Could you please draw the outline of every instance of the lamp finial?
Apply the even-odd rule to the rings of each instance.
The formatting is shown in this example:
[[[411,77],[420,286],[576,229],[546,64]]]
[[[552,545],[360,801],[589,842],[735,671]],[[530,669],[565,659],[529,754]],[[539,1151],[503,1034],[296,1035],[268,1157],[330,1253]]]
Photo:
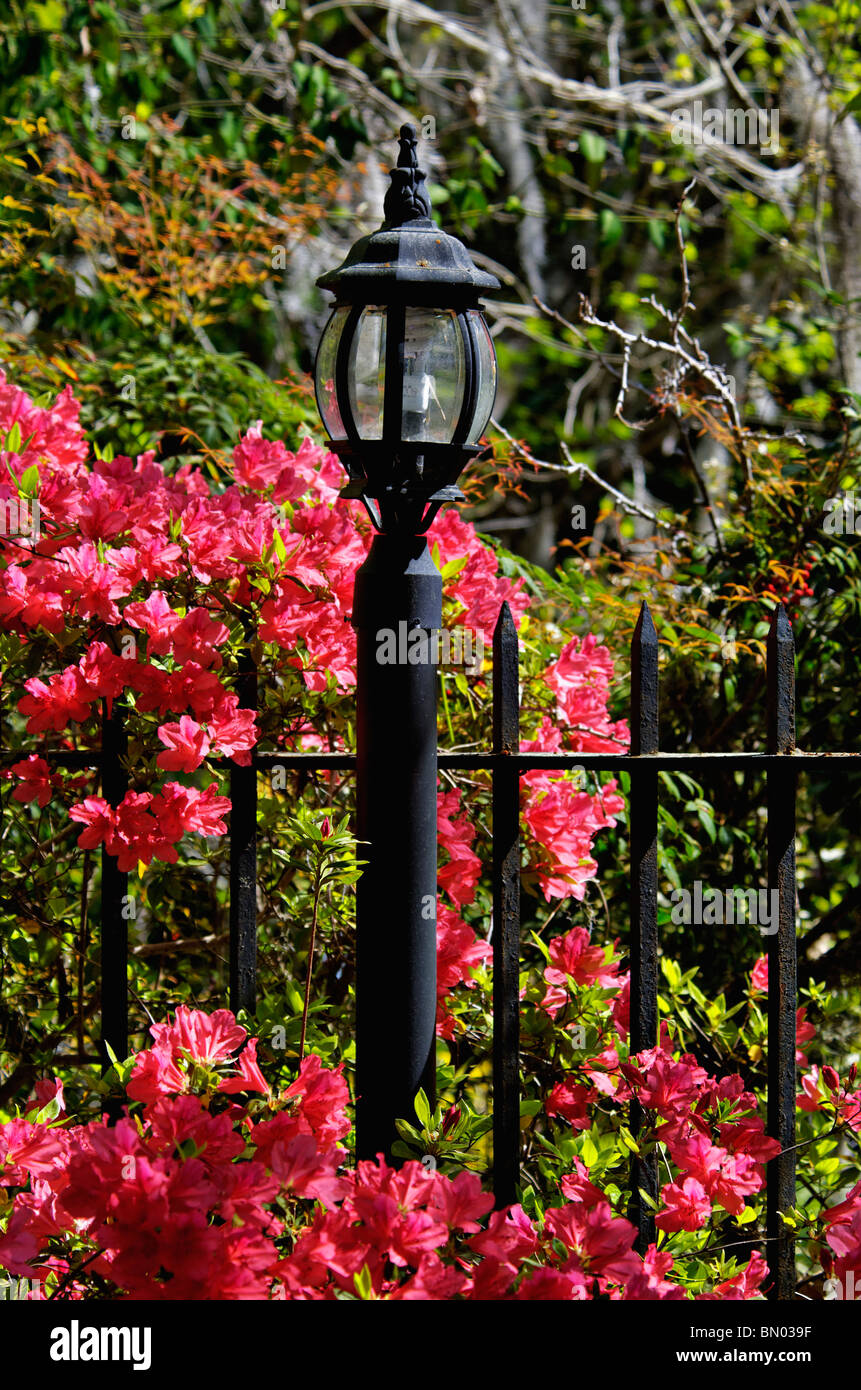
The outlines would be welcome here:
[[[399,153],[396,168],[390,170],[391,185],[384,200],[384,213],[387,227],[396,227],[421,218],[429,219],[431,215],[430,199],[425,184],[426,172],[418,167],[416,129],[406,122],[399,130]]]

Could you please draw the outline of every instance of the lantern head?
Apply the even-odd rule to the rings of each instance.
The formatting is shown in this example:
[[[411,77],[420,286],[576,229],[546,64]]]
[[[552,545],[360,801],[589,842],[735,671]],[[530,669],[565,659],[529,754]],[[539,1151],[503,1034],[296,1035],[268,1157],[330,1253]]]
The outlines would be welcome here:
[[[480,440],[492,412],[496,388],[496,359],[491,337],[481,311],[479,296],[500,287],[497,278],[477,268],[462,243],[439,229],[432,219],[424,172],[417,164],[415,128],[405,124],[400,131],[400,153],[384,203],[385,223],[354,246],[341,266],[321,276],[317,284],[337,297],[319,345],[315,367],[317,401],[323,423],[350,480],[341,495],[361,499],[378,531],[423,534],[444,502],[463,498],[456,481],[465,466],[480,450]]]

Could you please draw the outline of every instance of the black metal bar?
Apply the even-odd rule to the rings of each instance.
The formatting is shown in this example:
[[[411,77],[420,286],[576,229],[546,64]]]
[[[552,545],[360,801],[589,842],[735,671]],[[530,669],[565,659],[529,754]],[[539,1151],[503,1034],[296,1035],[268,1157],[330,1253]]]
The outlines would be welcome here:
[[[768,1133],[780,1142],[781,1152],[767,1167],[766,1257],[773,1279],[769,1296],[786,1301],[794,1296],[796,1280],[793,1230],[784,1224],[779,1214],[795,1204],[796,1153],[795,1148],[797,971],[795,842],[796,820],[796,771],[787,758],[784,766],[770,769],[767,778],[768,846],[768,890],[778,890],[778,924],[767,943],[769,974],[768,1007]],[[792,628],[783,605],[778,606],[773,616],[767,643],[768,749],[773,754],[789,754],[795,745],[795,652]]]
[[[645,770],[632,780],[630,794],[630,877],[631,951],[630,1054],[655,1047],[658,1041],[657,825],[657,768]],[[631,646],[631,751],[635,756],[657,754],[659,743],[658,708],[658,639],[647,603],[643,602]],[[656,1201],[658,1192],[657,1154],[632,1161],[632,1189],[631,1218],[638,1230],[638,1248],[642,1254],[655,1239],[654,1210],[643,1198],[643,1192]],[[635,1137],[641,1132],[643,1115],[638,1100],[631,1103],[631,1131]]]
[[[597,753],[519,753],[511,759],[521,772],[540,769],[561,771],[577,766],[605,772],[624,770],[636,776],[643,769],[707,772],[709,763],[718,771],[737,770],[761,770],[790,761],[800,770],[809,768],[819,775],[830,770],[836,775],[843,776],[852,760],[861,761],[861,753],[853,751],[809,752],[796,749],[785,756],[763,752],[713,752],[661,753],[637,757],[627,754]],[[357,755],[346,752],[282,752],[265,750],[252,753],[252,764],[260,769],[282,766],[287,769],[354,771]],[[77,768],[98,767],[100,758],[99,750],[56,750],[39,748],[0,752],[0,766],[38,752],[51,766]],[[439,752],[438,768],[453,771],[491,770],[498,760],[497,755],[489,750],[474,752]],[[230,769],[231,759],[207,759],[208,765]]]
[[[101,978],[101,1055],[105,1071],[111,1064],[107,1048],[109,1044],[118,1059],[124,1061],[128,1052],[128,874],[119,870],[118,859],[103,846],[101,852],[101,920],[100,924]],[[107,702],[103,702],[100,765],[102,795],[111,806],[118,806],[128,790],[128,773],[121,760],[128,754],[121,702],[115,699],[109,716]]]
[[[438,768],[453,771],[491,770],[499,761],[515,763],[521,773],[538,769],[563,771],[575,767],[607,772],[623,770],[635,775],[653,770],[706,772],[710,763],[719,773],[731,770],[765,770],[779,762],[783,765],[788,757],[761,752],[704,753],[698,752],[677,753],[673,752],[636,756],[630,754],[521,752],[513,755],[498,755],[490,750],[471,752],[439,752]],[[349,770],[355,767],[355,756],[348,753],[308,753],[263,751],[252,756],[256,766],[267,767]],[[820,753],[795,750],[789,757],[794,764],[816,770],[817,776],[830,768],[837,775],[844,775],[852,759],[861,762],[861,753],[840,751]]]
[[[422,633],[430,651],[430,633],[442,625],[442,581],[424,538],[378,535],[356,578],[353,619],[357,634],[357,821],[360,855],[368,861],[356,888],[356,1125],[358,1158],[373,1158],[379,1151],[390,1157],[398,1118],[414,1120],[414,1096],[420,1085],[433,1103],[435,1092],[436,1026],[437,765],[437,667],[430,660],[410,661]],[[395,650],[380,645],[385,633],[395,642]]]
[[[514,1203],[519,1176],[520,1126],[519,1027],[520,889],[521,852],[520,843],[520,775],[516,763],[502,759],[494,765],[492,795],[493,853],[493,1176],[496,1207]],[[517,633],[508,603],[503,603],[493,637],[493,753],[508,756],[519,751],[519,661]]]
[[[259,769],[268,769],[283,768],[289,770],[304,769],[308,771],[323,770],[327,771],[338,770],[350,771],[355,770],[357,761],[356,755],[351,753],[292,752],[261,751],[252,753],[252,763]]]
[[[403,390],[405,378],[405,356],[406,308],[401,304],[389,304],[386,311],[386,348],[382,437],[391,446],[400,442],[403,430]]]
[[[229,1006],[235,1014],[241,1009],[253,1014],[256,1006],[257,935],[257,853],[256,842],[257,792],[257,768],[252,764],[246,767],[231,763],[230,772],[231,821],[230,826]],[[237,688],[240,708],[257,710],[257,670],[251,654],[245,651],[240,661]]]

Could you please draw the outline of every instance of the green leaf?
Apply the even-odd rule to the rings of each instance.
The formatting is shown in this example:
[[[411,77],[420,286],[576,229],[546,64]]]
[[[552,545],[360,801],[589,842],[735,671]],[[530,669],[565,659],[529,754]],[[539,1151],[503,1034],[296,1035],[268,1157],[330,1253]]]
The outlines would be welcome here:
[[[25,470],[21,477],[19,485],[21,493],[27,497],[36,497],[38,493],[40,480],[37,465],[32,465]]]
[[[407,1121],[398,1119],[395,1123],[397,1130],[401,1137],[419,1144],[423,1144],[422,1133]]]
[[[392,1156],[415,1160],[417,1157],[416,1149],[412,1146],[400,1140],[396,1140],[392,1145]]]
[[[670,987],[671,991],[677,990],[681,984],[682,978],[682,974],[681,969],[675,961],[662,955],[660,963],[662,972]]]
[[[621,238],[623,229],[622,221],[613,210],[605,207],[601,209],[599,216],[599,225],[602,244],[610,247],[614,246]]]
[[[699,802],[696,806],[698,817],[702,825],[709,837],[713,844],[716,838],[716,828],[711,809],[704,803]]]
[[[415,1099],[414,1106],[416,1114],[423,1128],[427,1130],[430,1126],[431,1113],[428,1099],[424,1090],[420,1088]]]
[[[196,59],[193,50],[189,41],[184,35],[176,33],[171,36],[171,44],[175,51],[192,70],[196,67]]]
[[[619,1129],[619,1137],[624,1146],[632,1153],[639,1155],[640,1151],[639,1146],[627,1126],[621,1125]]]
[[[607,146],[603,137],[590,130],[584,130],[579,137],[579,146],[587,162],[595,164],[602,163],[606,155]]]
[[[647,228],[647,233],[651,242],[655,246],[658,251],[662,252],[665,248],[667,237],[667,223],[661,220],[652,218],[648,221]]]
[[[34,1123],[39,1124],[49,1124],[60,1114],[61,1108],[61,1104],[59,1096],[54,1096],[38,1113],[35,1117]]]
[[[855,92],[837,116],[835,124],[839,123],[851,115],[857,113],[861,113],[861,88],[859,91]]]

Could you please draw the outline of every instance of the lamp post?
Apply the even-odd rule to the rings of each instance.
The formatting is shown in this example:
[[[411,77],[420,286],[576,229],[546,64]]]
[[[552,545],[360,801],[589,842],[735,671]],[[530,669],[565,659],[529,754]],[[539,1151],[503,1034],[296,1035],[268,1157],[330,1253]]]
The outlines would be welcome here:
[[[418,1087],[435,1097],[437,824],[437,684],[432,634],[441,627],[442,583],[424,535],[443,503],[463,497],[456,484],[462,469],[476,454],[494,403],[496,356],[478,297],[500,286],[495,277],[476,268],[462,243],[441,231],[432,220],[424,173],[417,165],[415,128],[403,125],[399,156],[384,203],[385,223],[354,246],[341,266],[317,280],[337,297],[320,342],[315,367],[317,401],[323,423],[348,476],[342,497],[362,500],[376,532],[368,557],[356,575],[352,621],[357,633],[357,827],[367,865],[357,887],[356,950],[356,1125],[358,1158],[391,1157],[396,1118],[411,1118]],[[400,640],[419,629],[424,639]]]

